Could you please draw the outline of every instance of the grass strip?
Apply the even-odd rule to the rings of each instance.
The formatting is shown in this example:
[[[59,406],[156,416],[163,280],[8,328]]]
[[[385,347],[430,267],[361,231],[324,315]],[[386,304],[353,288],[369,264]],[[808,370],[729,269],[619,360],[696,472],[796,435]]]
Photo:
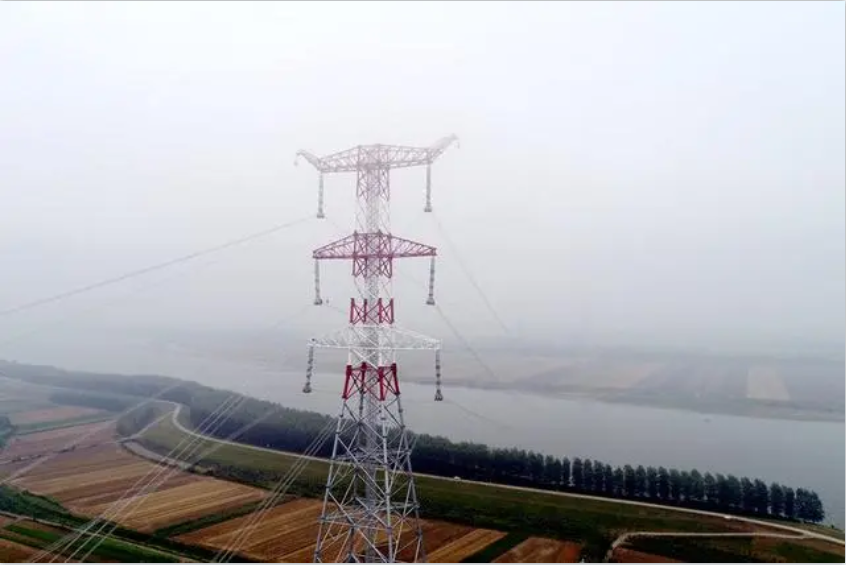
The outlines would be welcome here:
[[[154,562],[158,563],[171,562],[179,562],[175,557],[113,539],[104,539],[99,545],[93,554],[102,559],[116,560],[120,562]],[[65,534],[26,527],[16,524],[10,524],[4,529],[18,535],[20,540],[26,540],[27,545],[43,549],[60,540],[66,538]],[[93,547],[100,538],[86,537],[70,544],[70,546],[63,550],[62,554],[68,556],[72,554],[83,555]]]

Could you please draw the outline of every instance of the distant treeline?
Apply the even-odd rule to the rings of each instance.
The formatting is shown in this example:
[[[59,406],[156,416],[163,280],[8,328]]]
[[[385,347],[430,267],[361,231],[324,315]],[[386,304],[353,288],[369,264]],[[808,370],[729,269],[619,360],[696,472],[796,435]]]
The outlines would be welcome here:
[[[801,488],[796,489],[774,483],[769,485],[761,480],[706,472],[626,465],[615,467],[597,460],[564,457],[560,458],[525,450],[493,448],[482,444],[452,441],[442,436],[417,435],[412,458],[413,469],[422,473],[503,484],[599,495],[608,497],[639,500],[692,508],[820,523],[825,517],[823,506],[816,492]],[[52,369],[48,372],[25,366],[3,365],[4,373],[34,382],[73,388],[77,393],[62,397],[67,402],[86,404],[84,390],[97,392],[92,401],[96,407],[103,408],[103,393],[149,397],[153,396],[187,405],[192,426],[199,427],[232,393],[189,382],[161,377],[116,377],[66,372]],[[317,413],[286,408],[269,402],[248,398],[209,434],[224,439],[259,419],[257,424],[245,429],[236,439],[240,442],[294,452],[303,452],[324,427],[331,424],[332,418]],[[153,420],[153,414],[146,409],[131,420],[136,424],[124,424],[124,434]],[[316,455],[327,457],[331,454],[331,441],[326,441]],[[115,399],[120,410],[125,407],[125,397]],[[23,373],[9,370],[13,367],[27,368]]]

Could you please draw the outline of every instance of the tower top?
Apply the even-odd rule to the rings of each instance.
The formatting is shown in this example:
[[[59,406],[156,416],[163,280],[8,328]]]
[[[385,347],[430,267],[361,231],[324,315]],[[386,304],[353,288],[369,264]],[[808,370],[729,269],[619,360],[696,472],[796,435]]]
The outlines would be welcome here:
[[[305,159],[321,173],[355,172],[360,170],[375,169],[387,169],[404,168],[423,165],[430,165],[438,157],[454,142],[458,141],[457,136],[451,135],[441,139],[427,147],[415,147],[399,145],[374,144],[368,145],[358,145],[348,149],[320,157],[304,150],[297,151],[297,156]]]

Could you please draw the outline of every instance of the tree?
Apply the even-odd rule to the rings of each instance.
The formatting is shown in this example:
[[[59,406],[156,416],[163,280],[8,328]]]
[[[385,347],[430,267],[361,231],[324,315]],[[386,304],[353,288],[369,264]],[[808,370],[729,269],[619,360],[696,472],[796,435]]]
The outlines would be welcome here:
[[[609,464],[605,464],[603,467],[603,482],[602,486],[603,488],[602,492],[606,494],[614,494],[615,483],[614,472],[613,467]]]
[[[687,471],[681,471],[679,474],[678,501],[688,501],[690,498],[690,473]]]
[[[646,495],[647,485],[647,476],[645,468],[640,464],[635,470],[634,485],[634,496],[639,497],[643,497]]]
[[[573,488],[577,490],[583,490],[584,484],[583,464],[580,458],[577,457],[573,459],[571,471],[572,477]]]
[[[766,515],[769,511],[769,490],[766,484],[761,479],[755,479],[753,483],[753,507],[755,512]]]
[[[646,497],[653,500],[657,498],[657,482],[658,472],[656,468],[649,466],[646,470]]]
[[[616,496],[624,496],[624,473],[623,469],[619,467],[615,467],[613,474],[613,488],[614,486],[613,494]]]
[[[703,484],[705,499],[709,506],[718,506],[720,501],[719,498],[718,483],[714,476],[710,473],[706,472],[703,478]]]
[[[772,483],[769,490],[770,506],[770,511],[773,516],[781,516],[784,512],[784,491],[781,485],[776,483]]]
[[[595,482],[594,487],[594,492],[601,493],[605,492],[605,464],[598,461],[594,461],[594,478]]]
[[[725,482],[725,493],[721,493],[722,504],[724,508],[738,508],[742,507],[742,489],[740,480],[736,477],[732,475],[727,475]]]
[[[544,458],[541,454],[533,452],[529,452],[527,456],[529,472],[529,475],[532,481],[536,483],[541,483],[544,477]]]
[[[795,497],[795,493],[793,489],[789,487],[783,487],[784,499],[784,514],[787,518],[792,519],[796,519],[797,516],[796,512]]]
[[[743,511],[749,512],[754,510],[754,500],[753,485],[751,481],[748,477],[743,477],[740,479],[741,491],[741,495],[740,504]]]
[[[681,477],[679,471],[676,469],[671,469],[669,472],[669,499],[677,502],[680,498],[680,489]]]
[[[571,462],[567,457],[563,457],[561,461],[561,484],[563,489],[570,488],[571,484]]]
[[[626,464],[623,469],[624,475],[623,492],[626,497],[633,497],[635,493],[635,472],[633,466]]]
[[[803,488],[797,488],[795,494],[795,501],[796,517],[800,520],[807,521],[807,512],[808,492]]]
[[[811,522],[818,523],[823,521],[825,517],[825,513],[823,505],[818,495],[815,491],[809,491],[806,512],[806,519]]]
[[[666,468],[662,466],[658,468],[657,473],[657,493],[660,498],[665,501],[669,500],[669,476],[668,472]]]
[[[589,492],[593,492],[595,488],[595,478],[594,467],[593,462],[589,459],[585,459],[583,462],[582,469],[584,485],[583,487],[585,491]]]
[[[691,501],[700,503],[704,501],[706,496],[704,480],[702,475],[696,468],[690,472],[689,476],[688,497]]]
[[[544,483],[548,486],[554,488],[559,488],[562,480],[562,466],[561,461],[557,458],[547,455],[545,459],[544,470]]]
[[[798,519],[809,522],[818,522],[824,520],[824,510],[821,502],[816,492],[802,488],[798,488],[795,494],[795,503],[796,515]]]

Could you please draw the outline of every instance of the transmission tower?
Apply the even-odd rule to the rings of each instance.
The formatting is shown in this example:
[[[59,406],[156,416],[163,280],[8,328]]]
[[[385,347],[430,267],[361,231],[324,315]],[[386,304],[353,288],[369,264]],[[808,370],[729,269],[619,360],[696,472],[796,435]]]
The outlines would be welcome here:
[[[443,400],[440,384],[440,341],[396,327],[391,283],[395,258],[430,257],[430,271],[427,304],[433,305],[436,248],[392,235],[390,224],[390,175],[391,169],[426,166],[426,197],[424,211],[431,211],[431,164],[457,139],[452,135],[424,148],[387,145],[363,145],[322,157],[303,151],[297,152],[319,171],[317,218],[324,218],[323,203],[324,174],[356,172],[356,225],[353,234],[314,250],[315,305],[321,305],[319,264],[321,260],[350,260],[358,296],[350,299],[348,327],[324,337],[310,340],[305,393],[311,392],[315,348],[335,348],[348,350],[340,414],[338,419],[314,558],[314,562],[425,562],[418,501],[410,461],[412,446],[404,422],[396,353],[402,350],[433,350],[435,355],[436,401]]]

